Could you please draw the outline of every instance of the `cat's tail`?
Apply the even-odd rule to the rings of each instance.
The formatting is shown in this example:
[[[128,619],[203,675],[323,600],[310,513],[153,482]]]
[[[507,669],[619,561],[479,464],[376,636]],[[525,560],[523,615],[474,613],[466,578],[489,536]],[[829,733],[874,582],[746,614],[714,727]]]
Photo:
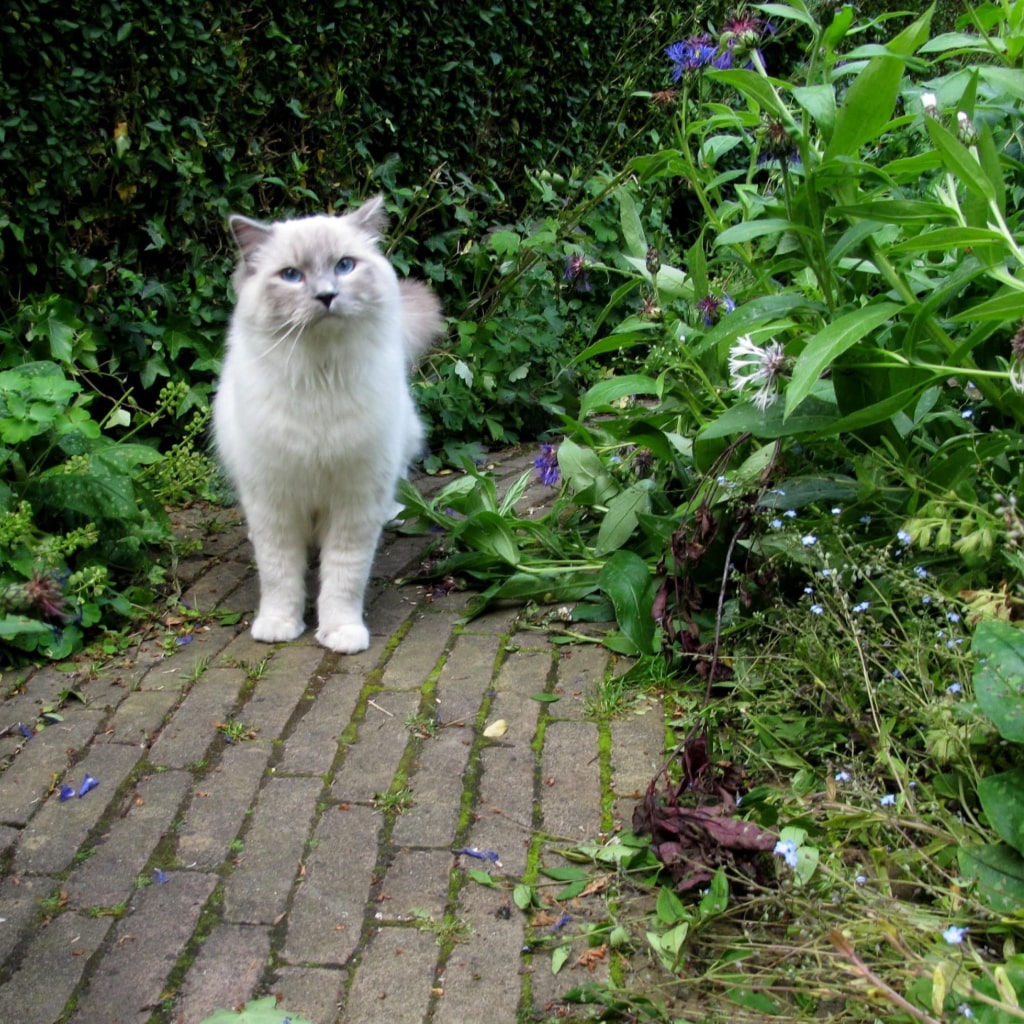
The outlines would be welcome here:
[[[407,354],[410,364],[414,364],[443,333],[445,325],[440,302],[427,285],[417,280],[402,280],[400,284],[404,336]]]

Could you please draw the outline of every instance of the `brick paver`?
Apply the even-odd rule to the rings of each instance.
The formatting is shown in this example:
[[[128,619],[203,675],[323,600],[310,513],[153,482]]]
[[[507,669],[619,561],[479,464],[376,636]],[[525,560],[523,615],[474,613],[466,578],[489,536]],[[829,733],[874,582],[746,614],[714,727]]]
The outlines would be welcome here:
[[[657,769],[664,749],[664,717],[653,703],[611,720],[595,717],[593,698],[602,680],[623,670],[622,662],[597,645],[555,646],[540,631],[518,631],[517,609],[499,609],[464,623],[467,595],[393,583],[419,562],[430,537],[384,536],[368,596],[372,649],[348,659],[319,648],[309,632],[294,644],[258,645],[245,629],[257,591],[251,551],[237,510],[194,510],[181,514],[181,530],[202,544],[177,567],[188,608],[243,613],[237,628],[214,619],[183,644],[154,630],[123,658],[71,674],[48,667],[6,676],[0,718],[0,1021],[15,1024],[197,1024],[214,1012],[274,993],[285,1011],[318,1024],[390,1022],[457,1024],[546,1020],[566,989],[606,976],[607,965],[552,976],[527,916],[510,902],[514,882],[537,882],[537,867],[565,864],[559,851],[628,819],[636,796]],[[528,453],[500,462],[495,475],[506,485],[531,466]],[[70,690],[82,696],[61,703],[61,722],[41,728],[41,714]],[[541,508],[551,492],[533,484],[518,506]],[[61,786],[79,788],[87,772],[100,784],[83,795],[60,800]],[[498,852],[501,867],[455,852],[467,847]],[[576,923],[597,912],[578,899],[570,909]],[[486,738],[483,729],[499,718],[507,722],[505,735]],[[485,887],[467,874],[486,867],[497,884]],[[17,723],[39,730],[26,741]]]

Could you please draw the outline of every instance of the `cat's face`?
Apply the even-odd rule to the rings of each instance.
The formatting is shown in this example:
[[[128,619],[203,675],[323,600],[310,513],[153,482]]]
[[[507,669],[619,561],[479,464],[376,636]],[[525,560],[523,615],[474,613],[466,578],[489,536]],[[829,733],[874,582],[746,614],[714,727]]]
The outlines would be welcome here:
[[[266,224],[235,215],[229,221],[242,257],[235,279],[239,310],[248,318],[257,317],[274,332],[298,333],[322,323],[326,325],[350,318],[378,319],[397,304],[397,283],[394,271],[377,246],[382,221],[379,196],[343,217],[318,216]]]

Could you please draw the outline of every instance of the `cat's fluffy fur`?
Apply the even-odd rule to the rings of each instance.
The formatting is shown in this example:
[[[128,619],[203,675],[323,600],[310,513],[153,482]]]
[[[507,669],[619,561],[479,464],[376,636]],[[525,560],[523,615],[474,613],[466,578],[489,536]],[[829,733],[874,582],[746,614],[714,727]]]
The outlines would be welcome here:
[[[406,376],[415,358],[442,330],[439,302],[424,284],[399,280],[378,245],[385,222],[379,195],[345,216],[317,216],[266,224],[236,215],[228,219],[241,256],[234,280],[237,301],[227,337],[227,352],[213,411],[217,451],[242,503],[255,551],[260,583],[260,606],[251,628],[254,639],[270,642],[292,640],[304,632],[305,576],[309,548],[320,548],[320,572],[317,641],[335,651],[351,654],[368,648],[370,639],[363,617],[364,592],[382,526],[394,513],[395,484],[422,443],[422,429],[409,392]]]

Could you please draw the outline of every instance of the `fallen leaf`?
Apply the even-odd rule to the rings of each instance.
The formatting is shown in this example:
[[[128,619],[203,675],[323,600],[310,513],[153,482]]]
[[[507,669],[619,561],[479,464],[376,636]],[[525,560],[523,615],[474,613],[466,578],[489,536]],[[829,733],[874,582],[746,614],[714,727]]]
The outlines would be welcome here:
[[[602,946],[584,951],[576,961],[576,966],[585,967],[589,972],[593,973],[598,963],[607,957],[608,948],[606,944],[602,944]]]
[[[502,719],[498,719],[487,726],[483,731],[484,738],[500,738],[506,734],[508,727],[506,720]]]

